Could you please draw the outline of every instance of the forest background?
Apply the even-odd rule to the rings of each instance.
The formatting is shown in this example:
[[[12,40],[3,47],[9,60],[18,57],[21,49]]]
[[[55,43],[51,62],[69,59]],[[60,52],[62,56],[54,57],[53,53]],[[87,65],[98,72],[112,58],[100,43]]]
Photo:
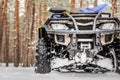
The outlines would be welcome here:
[[[63,7],[67,9],[67,10],[71,10],[75,9],[77,10],[83,8],[94,7],[98,5],[106,3],[107,5],[107,7],[106,12],[110,12],[111,13],[113,17],[118,17],[120,20],[120,0],[0,0],[0,64],[5,62],[5,66],[9,66],[11,64],[15,66],[16,67],[21,66],[26,67],[33,66],[34,64],[35,46],[38,39],[38,31],[37,26],[41,26],[46,20],[50,15],[49,9],[52,7]]]

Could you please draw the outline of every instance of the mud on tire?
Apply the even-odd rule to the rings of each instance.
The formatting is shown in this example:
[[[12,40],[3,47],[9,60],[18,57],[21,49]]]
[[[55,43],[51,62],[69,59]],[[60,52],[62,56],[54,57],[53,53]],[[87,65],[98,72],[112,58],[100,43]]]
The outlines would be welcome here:
[[[35,72],[37,73],[41,73],[42,74],[51,72],[50,61],[50,59],[48,59],[48,56],[46,44],[45,40],[43,38],[39,40],[37,45],[36,48],[36,57],[35,55],[36,60],[35,67],[36,65]]]

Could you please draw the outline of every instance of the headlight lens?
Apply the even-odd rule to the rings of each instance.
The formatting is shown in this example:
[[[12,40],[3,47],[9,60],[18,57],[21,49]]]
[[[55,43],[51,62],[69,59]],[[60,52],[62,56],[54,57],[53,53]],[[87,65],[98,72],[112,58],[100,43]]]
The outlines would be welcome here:
[[[106,30],[114,30],[115,28],[115,23],[106,23],[102,25],[101,28],[101,29]]]
[[[67,30],[68,28],[66,25],[62,24],[51,24],[52,29],[57,30]]]

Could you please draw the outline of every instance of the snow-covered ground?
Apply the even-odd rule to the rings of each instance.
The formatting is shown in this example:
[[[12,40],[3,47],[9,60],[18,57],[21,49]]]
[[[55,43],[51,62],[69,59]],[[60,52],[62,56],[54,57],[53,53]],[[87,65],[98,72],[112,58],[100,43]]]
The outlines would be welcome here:
[[[25,68],[19,67],[20,68],[8,67],[1,67],[0,65],[0,80],[120,80],[120,75],[116,73],[109,73],[111,72],[103,74],[99,73],[98,74],[92,73],[77,73],[73,72],[69,73],[62,73],[55,71],[50,72],[52,73],[44,74],[37,74],[34,72],[34,68],[33,67],[29,68]]]

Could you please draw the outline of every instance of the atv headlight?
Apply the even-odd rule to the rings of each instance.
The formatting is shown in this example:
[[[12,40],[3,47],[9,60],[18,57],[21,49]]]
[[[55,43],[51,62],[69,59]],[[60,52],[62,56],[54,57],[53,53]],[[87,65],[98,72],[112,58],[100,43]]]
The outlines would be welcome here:
[[[68,28],[66,25],[62,24],[51,24],[52,29],[57,30],[67,30]]]
[[[106,30],[114,30],[115,28],[115,23],[104,23],[106,24],[102,24],[101,29]]]

